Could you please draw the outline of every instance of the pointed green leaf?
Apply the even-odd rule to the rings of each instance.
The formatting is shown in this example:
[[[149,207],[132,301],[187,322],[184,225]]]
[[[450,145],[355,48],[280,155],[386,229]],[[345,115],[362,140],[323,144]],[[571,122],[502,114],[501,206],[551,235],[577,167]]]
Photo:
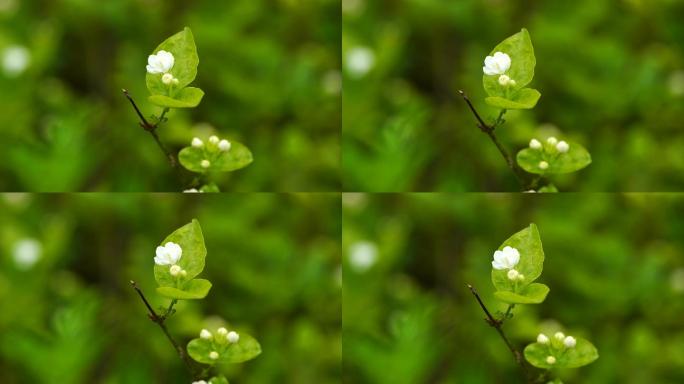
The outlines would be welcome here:
[[[168,242],[172,242],[178,244],[182,250],[181,258],[177,264],[183,269],[187,271],[187,275],[183,278],[183,282],[189,280],[201,273],[205,264],[206,250],[201,228],[197,220],[193,219],[191,223],[185,225],[175,231],[163,240],[160,245],[164,245]],[[177,287],[179,278],[171,276],[169,271],[170,265],[160,265],[154,264],[154,271],[155,279],[160,286],[173,287]]]
[[[198,338],[192,340],[188,343],[187,348],[188,354],[195,360],[204,364],[227,363],[240,363],[254,358],[261,353],[261,348],[258,342],[253,337],[246,333],[240,332],[240,337],[238,342],[234,344],[220,344],[213,340],[209,340]],[[215,360],[210,358],[209,355],[213,350],[219,354],[219,358]]]
[[[185,300],[194,299],[203,299],[208,293],[212,286],[210,281],[203,279],[192,279],[192,280],[185,282],[180,289],[166,286],[156,288],[157,292],[163,296],[172,299],[181,299]]]
[[[253,160],[252,154],[248,148],[239,142],[231,141],[231,146],[230,150],[225,152],[221,151],[211,153],[205,148],[185,147],[179,153],[179,161],[185,168],[191,171],[200,173],[213,172],[228,172],[243,168],[250,164]],[[210,160],[210,168],[203,168],[201,165],[202,160]]]
[[[524,88],[516,92],[508,99],[498,96],[491,96],[484,99],[486,103],[494,107],[504,109],[530,109],[535,107],[541,95],[536,89],[528,88]]]
[[[176,108],[192,108],[197,106],[201,101],[205,93],[200,88],[190,87],[186,87],[171,97],[163,95],[152,95],[148,97],[149,102],[161,107]]]
[[[544,284],[538,283],[532,283],[516,293],[508,291],[496,291],[494,294],[497,299],[506,303],[513,304],[537,304],[544,301],[550,290],[550,288]]]
[[[589,165],[592,161],[589,153],[585,148],[578,144],[569,142],[569,150],[565,153],[550,153],[546,150],[526,148],[518,152],[516,159],[521,168],[530,173],[539,174],[558,174],[575,172]],[[542,169],[538,166],[542,160],[548,162],[548,168]]]
[[[511,65],[509,69],[505,74],[517,83],[515,86],[502,86],[498,81],[499,75],[487,75],[483,74],[483,84],[486,91],[489,96],[498,96],[509,100],[508,94],[523,88],[530,83],[534,76],[534,70],[536,63],[534,52],[530,36],[527,30],[523,28],[521,31],[509,37],[500,43],[490,52],[490,56],[496,52],[500,52],[508,54],[511,60]]]
[[[561,350],[554,349],[548,344],[533,343],[528,345],[524,350],[524,355],[527,361],[533,366],[544,369],[557,368],[577,368],[591,363],[599,357],[598,352],[594,345],[585,339],[576,337],[576,346],[572,348],[564,348]],[[548,356],[554,356],[556,360],[554,364],[549,364],[546,360]]]
[[[156,54],[159,50],[164,50],[171,53],[174,57],[174,64],[169,73],[179,80],[178,84],[174,86],[174,89],[183,89],[195,79],[197,72],[197,68],[199,61],[193,35],[189,28],[185,26],[184,30],[170,37],[163,42],[154,50],[152,54]],[[146,86],[152,95],[168,95],[169,86],[161,82],[162,74],[154,74],[146,73]]]
[[[508,270],[502,270],[492,269],[491,275],[493,284],[498,291],[506,291],[520,293],[528,285],[538,278],[541,274],[543,268],[544,254],[539,233],[535,224],[530,224],[530,226],[516,233],[506,240],[498,249],[501,250],[507,246],[517,249],[520,254],[520,258],[518,263],[515,268],[519,273],[524,275],[524,280],[515,283],[508,279]]]

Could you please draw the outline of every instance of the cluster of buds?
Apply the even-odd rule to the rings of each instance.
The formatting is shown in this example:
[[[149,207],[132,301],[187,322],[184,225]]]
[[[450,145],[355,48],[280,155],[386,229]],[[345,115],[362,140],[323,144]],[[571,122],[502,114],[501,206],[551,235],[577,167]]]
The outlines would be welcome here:
[[[211,342],[213,350],[209,354],[209,358],[213,360],[217,360],[220,356],[219,351],[225,351],[226,346],[238,343],[240,337],[238,333],[234,331],[228,331],[226,328],[222,327],[218,328],[215,335],[206,329],[202,329],[200,333],[200,338]]]
[[[219,139],[217,136],[213,135],[209,137],[209,138],[207,143],[196,137],[192,139],[191,144],[192,147],[200,149],[203,148],[205,149],[205,154],[208,157],[217,153],[226,152],[231,149],[231,144],[228,140],[224,139]],[[204,158],[206,159],[201,160],[200,165],[202,168],[207,169],[211,166],[211,162],[208,158]]]
[[[173,277],[186,277],[187,275],[187,271],[183,269],[179,266],[175,264],[170,267],[169,272]]]
[[[508,75],[503,74],[499,76],[498,81],[499,84],[505,87],[511,86],[515,86],[516,85],[516,81],[510,78]]]
[[[529,148],[536,150],[542,151],[545,155],[552,156],[558,156],[556,155],[567,153],[569,149],[569,144],[565,141],[559,141],[554,137],[549,137],[546,141],[546,145],[542,144],[539,140],[535,139],[531,139],[529,143]],[[548,169],[549,165],[548,161],[543,160],[539,162],[538,167],[542,170]]]
[[[507,276],[509,280],[514,281],[523,281],[525,277],[524,276],[524,275],[520,273],[515,269],[511,269],[507,272]]]
[[[568,349],[575,347],[577,342],[575,338],[571,336],[567,336],[562,332],[556,332],[553,336],[553,338],[550,338],[541,332],[537,337],[537,343],[549,346],[549,354],[546,358],[547,364],[552,365],[556,363],[556,357],[554,356],[555,352],[563,352]]]

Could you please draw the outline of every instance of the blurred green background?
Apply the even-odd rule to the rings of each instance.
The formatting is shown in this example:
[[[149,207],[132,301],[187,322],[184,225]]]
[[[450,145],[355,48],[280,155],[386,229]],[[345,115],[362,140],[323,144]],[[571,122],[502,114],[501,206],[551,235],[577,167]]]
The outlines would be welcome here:
[[[4,384],[27,383],[108,383],[191,383],[184,366],[159,327],[147,318],[145,307],[128,282],[136,280],[154,307],[170,304],[155,292],[153,261],[155,247],[172,231],[197,217],[202,227],[208,252],[203,276],[214,284],[205,300],[179,302],[176,314],[166,321],[171,334],[184,345],[202,329],[222,320],[255,336],[262,344],[263,354],[247,363],[224,366],[223,371],[232,383],[338,383],[341,372],[341,335],[340,204],[339,195],[313,194],[274,195],[265,194],[212,196],[157,194],[40,195],[0,194],[0,381]]]
[[[222,190],[243,191],[339,191],[341,90],[340,65],[341,19],[338,0],[299,1],[295,0],[188,1],[134,0],[0,0],[0,188],[4,191],[179,191],[183,187],[150,136],[139,127],[137,117],[120,90],[127,87],[145,115],[160,114],[160,109],[147,102],[145,79],[147,56],[165,39],[188,25],[194,33],[200,59],[195,85],[207,92],[197,109],[169,112],[169,123],[158,130],[162,140],[176,152],[196,136],[206,139],[211,134],[242,142],[252,150],[255,160],[248,168],[225,175],[217,181]]]
[[[465,89],[482,115],[496,113],[485,105],[482,84],[482,67],[485,56],[502,40],[526,27],[532,36],[537,62],[533,86],[543,94],[536,109],[506,113],[507,124],[498,130],[498,137],[511,152],[518,152],[532,137],[559,136],[581,143],[592,153],[593,163],[583,171],[553,180],[562,191],[667,191],[684,189],[684,131],[681,117],[684,113],[684,1],[678,0],[578,0],[574,1],[548,0],[516,1],[492,0],[343,0],[343,66],[344,70],[343,163],[343,187],[348,191],[515,191],[520,189],[492,142],[475,127],[475,120],[456,90]]]
[[[522,383],[519,367],[495,330],[483,320],[485,316],[465,284],[475,285],[491,312],[506,310],[506,305],[495,301],[490,274],[493,253],[509,236],[533,222],[538,225],[546,256],[540,281],[552,289],[542,305],[518,305],[504,330],[518,349],[534,341],[540,331],[562,330],[594,342],[601,357],[590,366],[559,372],[565,383],[646,383],[675,384],[684,381],[684,195],[636,194],[621,195],[591,194],[540,195],[502,194],[449,196],[444,194],[386,195],[346,194],[343,199],[343,370],[344,382],[409,384],[422,383]]]

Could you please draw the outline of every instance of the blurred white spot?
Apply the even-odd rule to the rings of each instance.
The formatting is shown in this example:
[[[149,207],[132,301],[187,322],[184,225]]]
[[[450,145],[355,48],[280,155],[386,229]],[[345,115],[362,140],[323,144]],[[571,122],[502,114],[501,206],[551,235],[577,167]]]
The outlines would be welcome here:
[[[326,94],[331,95],[335,95],[340,93],[342,89],[342,80],[339,71],[334,70],[330,70],[324,75],[322,83],[323,90]]]
[[[684,293],[684,268],[681,268],[674,270],[670,278],[670,282],[672,290],[677,293]]]
[[[7,76],[11,77],[15,77],[21,74],[29,66],[30,55],[28,49],[22,46],[16,45],[7,47],[3,52],[2,59],[3,68]]]
[[[359,208],[364,206],[367,200],[366,194],[357,192],[350,193],[342,193],[342,204],[346,207],[355,208]]]
[[[377,262],[378,252],[376,245],[367,241],[361,241],[351,245],[349,252],[349,261],[352,268],[358,272],[364,272],[370,268]]]
[[[358,78],[365,76],[373,67],[375,63],[375,56],[372,50],[367,47],[356,47],[349,50],[346,55],[346,68],[348,73],[352,76]]]
[[[23,270],[27,270],[33,267],[34,264],[40,259],[42,252],[42,245],[38,240],[30,238],[26,238],[20,240],[15,243],[13,253],[14,261],[19,269]]]
[[[668,85],[670,93],[675,96],[680,96],[684,95],[684,70],[680,70],[671,74],[671,75],[668,81]]]

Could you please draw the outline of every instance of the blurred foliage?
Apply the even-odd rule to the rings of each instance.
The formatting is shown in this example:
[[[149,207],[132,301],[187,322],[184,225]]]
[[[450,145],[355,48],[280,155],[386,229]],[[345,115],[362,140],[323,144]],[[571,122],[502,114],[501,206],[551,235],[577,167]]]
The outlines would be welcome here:
[[[684,196],[663,194],[577,195],[472,194],[452,196],[445,194],[387,195],[345,194],[343,198],[343,351],[344,383],[521,383],[520,369],[495,330],[483,320],[485,316],[465,284],[474,284],[491,312],[504,311],[507,306],[495,299],[490,275],[492,254],[506,237],[532,222],[538,225],[546,256],[540,281],[552,289],[543,304],[515,306],[514,316],[503,328],[517,349],[534,342],[539,331],[561,330],[591,340],[599,351],[600,359],[585,367],[558,372],[565,383],[655,383],[672,384],[684,381]]]
[[[507,124],[496,132],[512,154],[526,145],[532,137],[553,135],[581,143],[591,152],[594,164],[575,174],[553,178],[560,190],[605,191],[663,191],[684,189],[684,133],[681,121],[684,110],[684,25],[681,21],[684,7],[682,0],[584,0],[570,1],[552,0],[516,1],[489,0],[343,0],[344,117],[343,122],[343,185],[346,191],[514,191],[520,189],[495,147],[475,126],[476,121],[456,91],[461,88],[469,94],[479,111],[493,121],[495,110],[486,106],[481,82],[483,61],[491,48],[504,38],[526,27],[532,36],[537,62],[534,81],[530,85],[543,94],[533,111],[510,111],[506,114]]]
[[[249,363],[225,366],[222,371],[232,383],[337,383],[341,374],[340,209],[339,196],[319,194],[269,195],[93,195],[40,195],[0,194],[0,304],[0,380],[3,384],[26,383],[187,383],[191,382],[183,364],[160,329],[147,318],[146,309],[128,282],[136,280],[154,307],[167,306],[170,301],[155,293],[153,270],[155,249],[168,233],[195,217],[201,222],[208,250],[204,276],[215,284],[205,300],[178,302],[176,314],[166,321],[169,331],[184,345],[204,328],[214,329],[222,320],[257,337],[264,353]]]
[[[253,191],[330,191],[339,189],[340,60],[341,20],[338,0],[295,1],[289,0],[194,1],[126,0],[90,1],[86,0],[0,0],[0,136],[0,190],[59,191],[89,190],[112,191],[181,191],[182,185],[151,137],[138,126],[138,118],[120,90],[128,89],[145,115],[159,114],[161,109],[146,101],[145,70],[148,54],[165,38],[187,26],[192,27],[201,60],[195,84],[207,93],[199,107],[190,111],[175,110],[168,114],[169,122],[158,131],[161,137],[176,153],[195,136],[205,138],[212,134],[245,143],[254,153],[255,162],[245,169],[224,176],[217,182],[222,190]]]

